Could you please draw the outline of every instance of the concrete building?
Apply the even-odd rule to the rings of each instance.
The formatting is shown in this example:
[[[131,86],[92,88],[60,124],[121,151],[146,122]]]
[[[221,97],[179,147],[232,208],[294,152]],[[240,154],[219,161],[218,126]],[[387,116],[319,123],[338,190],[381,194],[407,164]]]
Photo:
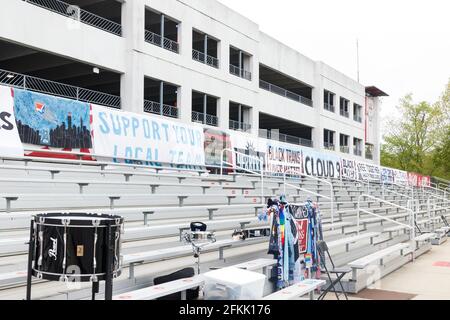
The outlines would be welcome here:
[[[368,88],[322,62],[314,61],[259,30],[258,25],[214,0],[67,0],[63,2],[56,0],[3,0],[0,15],[0,83],[91,102],[138,113],[151,113],[185,122],[200,122],[207,126],[238,130],[250,135],[288,142],[379,164],[379,122],[380,98],[384,93],[373,86]]]

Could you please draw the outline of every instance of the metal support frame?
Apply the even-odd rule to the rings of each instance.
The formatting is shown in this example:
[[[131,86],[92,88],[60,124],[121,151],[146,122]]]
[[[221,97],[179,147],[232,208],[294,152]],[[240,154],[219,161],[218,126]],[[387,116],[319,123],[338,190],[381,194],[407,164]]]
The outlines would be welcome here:
[[[286,173],[291,172],[298,174],[297,172],[292,169],[286,169],[285,165],[283,165],[283,178],[284,194],[286,194],[286,186],[288,186],[294,188],[298,191],[303,191],[309,193],[318,197],[321,197],[330,200],[331,225],[331,229],[334,230],[334,190],[333,185],[330,181],[323,179],[304,174],[300,174],[301,177],[305,177],[316,181],[321,182],[330,186],[330,197],[326,196],[320,194],[298,186],[287,183],[286,182]]]
[[[105,300],[112,300],[113,292],[113,272],[112,268],[113,268],[114,245],[114,236],[111,229],[112,221],[106,221],[106,230],[105,228],[107,245],[106,246],[107,251],[106,254],[106,267],[105,290]]]
[[[241,153],[232,149],[223,149],[221,152],[220,176],[221,179],[223,179],[223,173],[224,165],[226,165],[228,169],[229,168],[241,170],[252,174],[260,176],[261,182],[261,202],[263,205],[265,201],[264,194],[264,162],[263,158],[260,158]],[[224,160],[224,154],[225,152],[229,152],[233,155],[241,155],[250,159],[254,159],[260,163],[260,173],[255,172],[251,170],[238,166],[237,164],[228,162]]]
[[[160,81],[160,114],[162,117],[163,113],[164,97],[164,82],[162,81]]]
[[[357,218],[357,235],[361,234],[360,233],[360,213],[363,212],[367,214],[375,216],[383,220],[389,221],[393,223],[404,227],[410,229],[410,241],[413,242],[415,237],[415,231],[416,215],[412,208],[413,201],[408,200],[406,207],[402,206],[396,204],[373,196],[366,194],[362,194],[358,197]],[[380,215],[361,208],[360,203],[362,197],[366,198],[381,202],[406,211],[410,213],[410,225],[403,223],[399,222],[393,219]],[[416,260],[415,259],[415,253],[413,249],[412,254],[412,261]]]

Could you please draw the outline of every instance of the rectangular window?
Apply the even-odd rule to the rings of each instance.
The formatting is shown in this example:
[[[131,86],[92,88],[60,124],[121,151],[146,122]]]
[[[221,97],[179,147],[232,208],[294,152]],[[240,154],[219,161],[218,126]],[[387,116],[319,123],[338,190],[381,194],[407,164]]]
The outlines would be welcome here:
[[[333,112],[335,112],[334,102],[335,96],[335,94],[329,91],[325,90],[324,91],[324,109]]]
[[[344,134],[340,134],[340,148],[341,152],[345,153],[349,153],[349,136]]]
[[[349,100],[346,99],[342,97],[340,99],[340,115],[345,117],[349,118]]]
[[[362,139],[355,138],[353,139],[354,151],[354,155],[358,156],[362,156]]]
[[[363,110],[362,106],[358,105],[359,104],[354,104],[353,113],[353,117],[354,121],[356,121],[362,123],[362,110]]]
[[[328,150],[335,150],[335,145],[334,140],[335,132],[330,130],[324,129],[324,148]]]

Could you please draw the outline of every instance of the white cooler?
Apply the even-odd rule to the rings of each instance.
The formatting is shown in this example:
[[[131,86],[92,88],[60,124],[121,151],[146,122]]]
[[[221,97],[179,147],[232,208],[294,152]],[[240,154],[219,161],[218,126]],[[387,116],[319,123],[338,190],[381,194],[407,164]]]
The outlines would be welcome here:
[[[263,297],[264,288],[266,276],[262,274],[233,267],[224,268],[212,271],[203,274],[205,280],[204,291],[204,300],[256,300]]]

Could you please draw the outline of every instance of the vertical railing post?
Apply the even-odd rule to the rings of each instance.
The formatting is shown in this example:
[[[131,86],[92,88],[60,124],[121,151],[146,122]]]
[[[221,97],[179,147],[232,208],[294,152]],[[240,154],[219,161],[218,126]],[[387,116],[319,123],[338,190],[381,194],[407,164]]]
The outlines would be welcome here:
[[[204,41],[204,63],[207,64],[207,60],[208,44],[208,36],[209,35],[205,34]]]
[[[164,44],[165,28],[165,17],[163,13],[161,16],[161,42],[160,46],[163,48],[164,48]]]
[[[331,215],[331,230],[334,230],[334,189],[332,183],[330,185],[330,197]]]
[[[163,111],[164,95],[164,82],[162,81],[160,81],[160,115],[163,116]]]
[[[220,172],[220,177],[222,180],[223,172],[223,167],[224,159],[223,161],[224,155],[224,151],[225,153],[226,149],[223,149],[221,152],[221,157]]]
[[[203,124],[206,124],[206,120],[207,108],[207,96],[208,95],[204,94],[203,99]]]
[[[260,161],[261,181],[261,204],[264,204],[265,201],[264,196],[264,162],[262,157],[260,157]]]
[[[357,213],[357,235],[361,234],[360,233],[360,200],[362,196],[361,194],[358,198]]]

